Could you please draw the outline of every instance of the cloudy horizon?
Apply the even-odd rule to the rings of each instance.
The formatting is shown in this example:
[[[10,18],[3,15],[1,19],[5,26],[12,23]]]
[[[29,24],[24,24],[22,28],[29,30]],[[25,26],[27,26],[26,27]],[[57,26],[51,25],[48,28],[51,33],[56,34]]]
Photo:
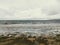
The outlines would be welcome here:
[[[21,20],[21,19],[23,20],[30,19],[28,20],[33,19],[40,19],[44,20],[55,19],[60,19],[60,0],[0,0],[0,20]]]

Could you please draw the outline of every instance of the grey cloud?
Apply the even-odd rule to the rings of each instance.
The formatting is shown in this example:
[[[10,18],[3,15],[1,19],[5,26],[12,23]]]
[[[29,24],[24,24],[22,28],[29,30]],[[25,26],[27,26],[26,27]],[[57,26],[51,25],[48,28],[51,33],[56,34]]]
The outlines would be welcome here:
[[[59,14],[59,12],[53,11],[52,11],[47,14],[49,15],[55,15]]]
[[[52,7],[54,8],[44,8],[40,11],[42,11],[42,13],[49,15],[55,15],[60,14],[60,8],[56,8]]]
[[[50,11],[46,10],[44,11],[46,12],[42,11],[48,15],[54,15],[59,14],[59,12],[52,10]]]
[[[46,19],[50,17],[50,19],[54,17],[52,16],[58,15],[56,16],[60,18],[59,15],[56,14],[60,14],[60,7],[59,9],[60,5],[59,7],[60,4],[57,3],[56,0],[0,0],[0,8],[1,6],[0,11],[0,18],[3,19],[1,18],[6,19],[24,19],[22,18],[26,19],[25,18],[27,19],[28,17],[31,18],[35,18],[33,19],[37,18],[35,19],[40,18]],[[5,9],[9,8],[8,9],[8,10]],[[42,10],[42,14],[41,12]],[[51,18],[50,16],[51,14]],[[55,16],[54,18],[56,18]],[[57,4],[58,4],[58,5],[57,6]],[[45,6],[45,7],[44,8],[44,6]],[[40,9],[39,10],[39,8],[40,8]],[[41,15],[42,15],[42,16],[41,17]],[[4,17],[3,18],[3,16],[4,16]]]
[[[0,8],[0,18],[1,16],[5,16],[9,15],[10,16],[15,14],[9,10],[7,10]]]
[[[60,0],[56,0],[59,2],[60,2]]]
[[[49,15],[55,15],[60,14],[60,3],[58,3],[58,0],[51,0],[52,4],[50,3],[47,5],[43,7],[42,6],[41,12],[42,10],[42,13]],[[52,3],[52,1],[53,1],[53,2]]]

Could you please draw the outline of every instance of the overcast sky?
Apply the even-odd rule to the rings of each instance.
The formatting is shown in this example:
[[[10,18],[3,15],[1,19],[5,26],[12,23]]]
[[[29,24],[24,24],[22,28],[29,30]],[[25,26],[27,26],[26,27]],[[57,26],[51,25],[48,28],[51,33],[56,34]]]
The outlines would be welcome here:
[[[6,20],[6,19],[9,20],[13,20],[16,19],[14,20],[18,19],[16,20],[20,19],[18,20],[23,19],[45,19],[43,20],[48,19],[60,19],[60,0],[0,0],[0,20],[3,20],[1,19]]]

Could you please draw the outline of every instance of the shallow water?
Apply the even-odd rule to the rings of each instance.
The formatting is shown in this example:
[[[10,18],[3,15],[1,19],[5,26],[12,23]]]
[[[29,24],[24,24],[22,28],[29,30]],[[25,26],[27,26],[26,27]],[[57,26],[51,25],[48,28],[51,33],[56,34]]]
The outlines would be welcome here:
[[[25,31],[30,32],[38,32],[36,33],[41,32],[46,33],[46,32],[55,30],[59,29],[58,30],[60,29],[60,24],[11,24],[13,25],[10,24],[8,25],[0,25],[0,33],[9,32],[27,32]]]

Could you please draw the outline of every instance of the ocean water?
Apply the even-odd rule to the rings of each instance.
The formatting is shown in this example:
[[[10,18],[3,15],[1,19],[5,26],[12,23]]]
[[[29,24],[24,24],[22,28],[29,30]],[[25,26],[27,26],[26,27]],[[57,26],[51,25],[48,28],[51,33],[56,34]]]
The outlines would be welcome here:
[[[55,30],[58,31],[56,30],[60,30],[60,24],[12,24],[6,25],[2,24],[4,25],[0,25],[0,33],[11,32],[32,32],[41,33],[41,32],[45,33],[51,31],[51,32]]]

